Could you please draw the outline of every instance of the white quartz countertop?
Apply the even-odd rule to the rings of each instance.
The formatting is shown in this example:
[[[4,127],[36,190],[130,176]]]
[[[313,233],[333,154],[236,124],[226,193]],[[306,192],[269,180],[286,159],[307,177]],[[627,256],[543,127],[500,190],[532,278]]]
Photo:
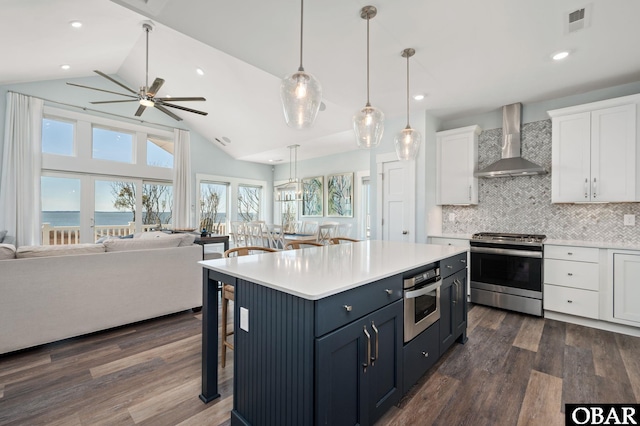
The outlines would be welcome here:
[[[461,247],[373,240],[352,243],[283,251],[230,258],[215,259],[199,262],[203,267],[310,300],[318,300],[369,283],[465,252],[467,248]]]
[[[585,247],[607,249],[640,250],[640,243],[616,242],[589,241],[575,240],[548,239],[543,243],[546,245],[559,245],[568,246]]]

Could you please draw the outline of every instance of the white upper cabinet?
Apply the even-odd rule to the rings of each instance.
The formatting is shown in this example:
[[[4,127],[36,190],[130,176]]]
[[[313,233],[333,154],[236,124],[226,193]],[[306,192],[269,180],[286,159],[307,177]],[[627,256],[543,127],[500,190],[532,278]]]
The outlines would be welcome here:
[[[599,202],[620,202],[639,201],[638,158],[639,151],[636,147],[638,140],[637,129],[640,95],[635,95],[550,111],[548,112],[552,119],[552,203]]]
[[[478,136],[482,130],[478,125],[461,128],[436,133],[437,139],[436,166],[437,170],[436,179],[436,201],[437,205],[468,204],[478,204],[478,179],[473,175],[477,168],[478,154]]]

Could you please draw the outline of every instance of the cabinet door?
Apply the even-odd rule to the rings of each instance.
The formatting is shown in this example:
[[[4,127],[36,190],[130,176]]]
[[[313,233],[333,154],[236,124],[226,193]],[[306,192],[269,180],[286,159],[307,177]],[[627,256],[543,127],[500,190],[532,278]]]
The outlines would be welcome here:
[[[640,299],[640,255],[620,254],[616,253],[614,256],[614,318],[635,322],[640,324],[640,305],[638,302]]]
[[[402,395],[402,385],[401,381],[402,363],[403,327],[403,301],[401,300],[375,312],[370,317],[369,324],[372,331],[372,356],[375,360],[367,371],[369,383],[369,393],[368,404],[371,424],[380,418],[390,407],[398,402]]]
[[[401,385],[400,381],[403,316],[403,301],[399,300],[316,340],[316,425],[361,425],[371,424],[391,406],[399,401],[401,396]]]
[[[590,112],[569,115],[552,118],[552,202],[580,202],[590,201],[590,187],[591,177],[590,173],[591,157],[590,141],[591,135]]]
[[[440,291],[440,307],[441,311],[439,323],[440,331],[440,357],[452,345],[455,340],[452,313],[452,303],[454,295],[454,288],[453,283],[456,275],[452,275],[442,280]]]
[[[439,132],[437,136],[437,174],[436,201],[437,205],[458,204],[478,204],[478,180],[473,174],[477,166],[477,136],[480,131],[479,126],[471,126],[466,128],[443,132]]]
[[[591,112],[591,200],[612,202],[635,201],[636,184],[636,104],[632,104],[598,110]]]

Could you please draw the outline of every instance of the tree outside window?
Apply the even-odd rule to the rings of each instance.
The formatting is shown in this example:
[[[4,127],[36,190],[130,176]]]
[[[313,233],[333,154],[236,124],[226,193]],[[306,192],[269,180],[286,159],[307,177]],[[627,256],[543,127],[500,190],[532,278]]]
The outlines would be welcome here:
[[[260,215],[261,198],[262,188],[260,187],[243,185],[239,185],[238,190],[238,198],[237,209],[238,219],[245,222],[248,222],[259,219]]]
[[[205,229],[209,232],[217,232],[221,223],[226,223],[226,214],[227,184],[203,182],[200,186],[200,224],[199,229]]]
[[[142,225],[157,224],[159,228],[167,224],[171,223],[172,215],[172,205],[173,197],[171,185],[165,184],[143,183],[142,206]],[[113,204],[115,208],[121,211],[129,211],[133,213],[133,221],[136,221],[136,188],[134,183],[116,181],[111,184],[111,191],[113,198]]]

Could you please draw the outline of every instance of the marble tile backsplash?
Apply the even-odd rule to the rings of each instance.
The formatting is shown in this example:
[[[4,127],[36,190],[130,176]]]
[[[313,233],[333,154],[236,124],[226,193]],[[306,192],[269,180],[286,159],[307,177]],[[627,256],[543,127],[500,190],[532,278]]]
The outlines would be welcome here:
[[[545,175],[486,179],[479,179],[479,204],[475,206],[443,206],[443,233],[448,234],[460,233],[467,234],[478,232],[500,232],[544,234],[551,239],[640,243],[640,203],[588,204],[551,204],[551,173]],[[540,165],[551,171],[551,154],[552,146],[551,119],[522,125],[522,154],[524,158]],[[498,160],[501,155],[502,128],[483,131],[479,136],[478,159],[480,169]],[[637,226],[623,226],[623,218],[624,214],[636,214]],[[449,221],[450,213],[455,214],[455,220]]]

